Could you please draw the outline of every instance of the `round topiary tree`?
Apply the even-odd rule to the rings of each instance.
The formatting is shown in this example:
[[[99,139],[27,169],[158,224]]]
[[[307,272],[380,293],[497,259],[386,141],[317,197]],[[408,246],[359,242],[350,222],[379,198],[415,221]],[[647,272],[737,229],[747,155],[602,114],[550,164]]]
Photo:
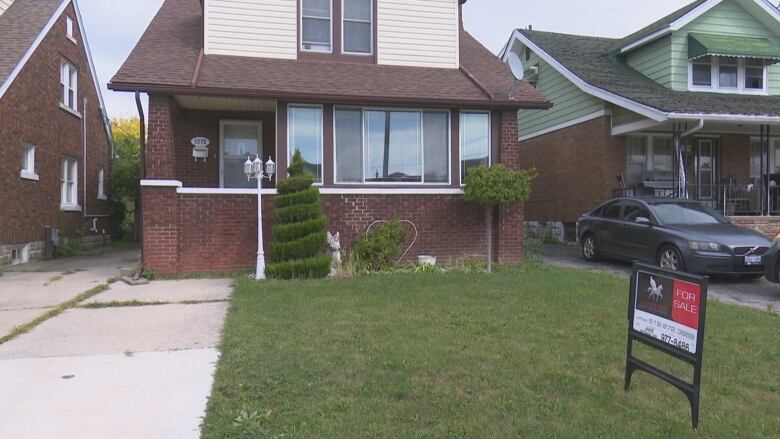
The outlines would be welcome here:
[[[276,184],[278,195],[273,198],[274,213],[278,223],[271,229],[276,242],[269,245],[269,257],[271,261],[266,270],[269,278],[288,279],[325,278],[330,272],[331,257],[321,251],[326,241],[326,220],[321,207],[319,188],[312,187],[313,177],[304,171],[304,163],[297,149],[287,170],[289,178]]]
[[[512,205],[527,201],[531,193],[531,183],[537,175],[535,169],[514,171],[501,164],[490,167],[483,166],[470,169],[465,181],[464,193],[466,202],[479,204],[485,207],[487,228],[487,271],[492,272],[492,232],[493,212],[496,207],[504,205]]]

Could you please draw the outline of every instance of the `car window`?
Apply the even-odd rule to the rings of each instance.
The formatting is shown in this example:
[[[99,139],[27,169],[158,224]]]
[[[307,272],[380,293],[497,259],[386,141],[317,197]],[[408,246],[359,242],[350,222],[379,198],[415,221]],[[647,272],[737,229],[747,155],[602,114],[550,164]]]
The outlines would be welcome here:
[[[652,208],[659,221],[664,224],[687,225],[714,224],[726,224],[730,221],[720,214],[698,203],[673,203],[667,202],[653,204]]]
[[[623,218],[626,221],[633,222],[639,217],[643,217],[650,218],[648,211],[641,205],[632,203],[626,205],[624,209]]]
[[[620,212],[622,205],[620,202],[615,202],[611,204],[606,206],[605,207],[602,212],[602,216],[605,218],[614,219],[620,219]]]

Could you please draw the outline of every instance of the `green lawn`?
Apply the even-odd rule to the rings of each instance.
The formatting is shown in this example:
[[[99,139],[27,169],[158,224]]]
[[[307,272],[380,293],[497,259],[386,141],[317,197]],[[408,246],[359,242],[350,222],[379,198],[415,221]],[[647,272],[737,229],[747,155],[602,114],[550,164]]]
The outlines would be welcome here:
[[[777,315],[709,302],[704,357],[700,431],[692,432],[687,398],[673,387],[641,372],[635,373],[631,393],[623,392],[628,281],[606,274],[531,265],[527,269],[495,274],[396,274],[311,282],[238,281],[224,333],[222,352],[204,426],[204,438],[316,437],[343,438],[396,437],[573,437],[663,438],[708,437],[780,437],[780,319]],[[651,351],[639,349],[640,357],[689,377],[689,367]]]

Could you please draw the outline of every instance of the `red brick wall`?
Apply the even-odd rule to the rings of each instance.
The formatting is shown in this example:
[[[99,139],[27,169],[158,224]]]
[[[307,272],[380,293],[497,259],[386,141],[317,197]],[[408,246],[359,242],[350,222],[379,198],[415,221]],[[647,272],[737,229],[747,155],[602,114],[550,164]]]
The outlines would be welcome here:
[[[748,184],[750,181],[750,137],[746,135],[724,135],[720,137],[720,178],[723,179],[735,178],[738,184]]]
[[[612,197],[612,190],[618,186],[616,176],[625,170],[625,138],[612,136],[609,115],[548,134],[521,142],[519,150],[520,163],[522,167],[535,167],[540,175],[533,184],[533,192],[530,202],[526,204],[526,218],[530,221],[555,221],[574,222],[581,215]]]
[[[779,235],[780,235],[780,217],[731,217],[730,219],[734,224],[754,230],[764,234],[769,238],[772,239]]]
[[[515,206],[503,206],[498,209],[498,261],[508,263],[520,263],[523,259],[524,225],[524,208],[522,204]],[[518,139],[518,120],[516,112],[501,112],[500,137],[501,141],[500,156],[500,162],[511,169],[517,170],[521,169],[521,148]]]
[[[91,75],[82,37],[76,25],[74,30],[78,45],[66,38],[66,20],[63,14],[42,42],[0,102],[0,188],[0,244],[19,244],[42,240],[44,225],[62,229],[68,235],[83,226],[81,212],[60,212],[60,161],[64,155],[78,160],[79,203],[83,208],[83,166],[82,119],[59,108],[60,84],[60,60],[65,58],[77,67],[79,110],[83,112],[83,98],[88,98],[87,125],[88,157],[87,196],[86,204],[89,214],[108,214],[107,202],[97,199],[98,170],[104,167],[106,192],[108,192],[110,144],[102,122],[97,94]],[[36,145],[35,170],[40,178],[38,182],[20,178],[22,145],[24,141]],[[99,230],[111,230],[107,220],[101,220],[98,225]],[[76,20],[75,12],[70,5],[64,13]]]

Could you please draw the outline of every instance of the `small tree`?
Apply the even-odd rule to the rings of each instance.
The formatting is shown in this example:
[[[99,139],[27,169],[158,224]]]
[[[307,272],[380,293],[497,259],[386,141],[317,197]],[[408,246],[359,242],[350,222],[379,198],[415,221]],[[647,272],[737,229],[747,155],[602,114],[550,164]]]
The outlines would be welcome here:
[[[140,122],[138,118],[132,119],[116,119],[111,122],[116,154],[112,159],[110,177],[108,182],[109,192],[109,202],[112,210],[113,234],[115,238],[137,240],[139,221],[136,221],[140,203]]]
[[[291,164],[287,170],[289,178],[277,184],[278,194],[273,201],[277,224],[271,229],[276,242],[269,246],[270,263],[267,268],[267,275],[272,278],[282,279],[325,278],[330,271],[331,258],[320,251],[326,242],[326,219],[322,211],[319,189],[313,186],[313,177],[304,171],[304,163],[297,149]]]
[[[465,181],[465,201],[472,203],[479,204],[485,207],[487,227],[487,266],[488,272],[492,272],[492,232],[493,212],[496,207],[504,205],[512,205],[527,201],[531,193],[531,183],[537,174],[535,169],[514,171],[501,164],[490,167],[483,166],[470,169]]]

